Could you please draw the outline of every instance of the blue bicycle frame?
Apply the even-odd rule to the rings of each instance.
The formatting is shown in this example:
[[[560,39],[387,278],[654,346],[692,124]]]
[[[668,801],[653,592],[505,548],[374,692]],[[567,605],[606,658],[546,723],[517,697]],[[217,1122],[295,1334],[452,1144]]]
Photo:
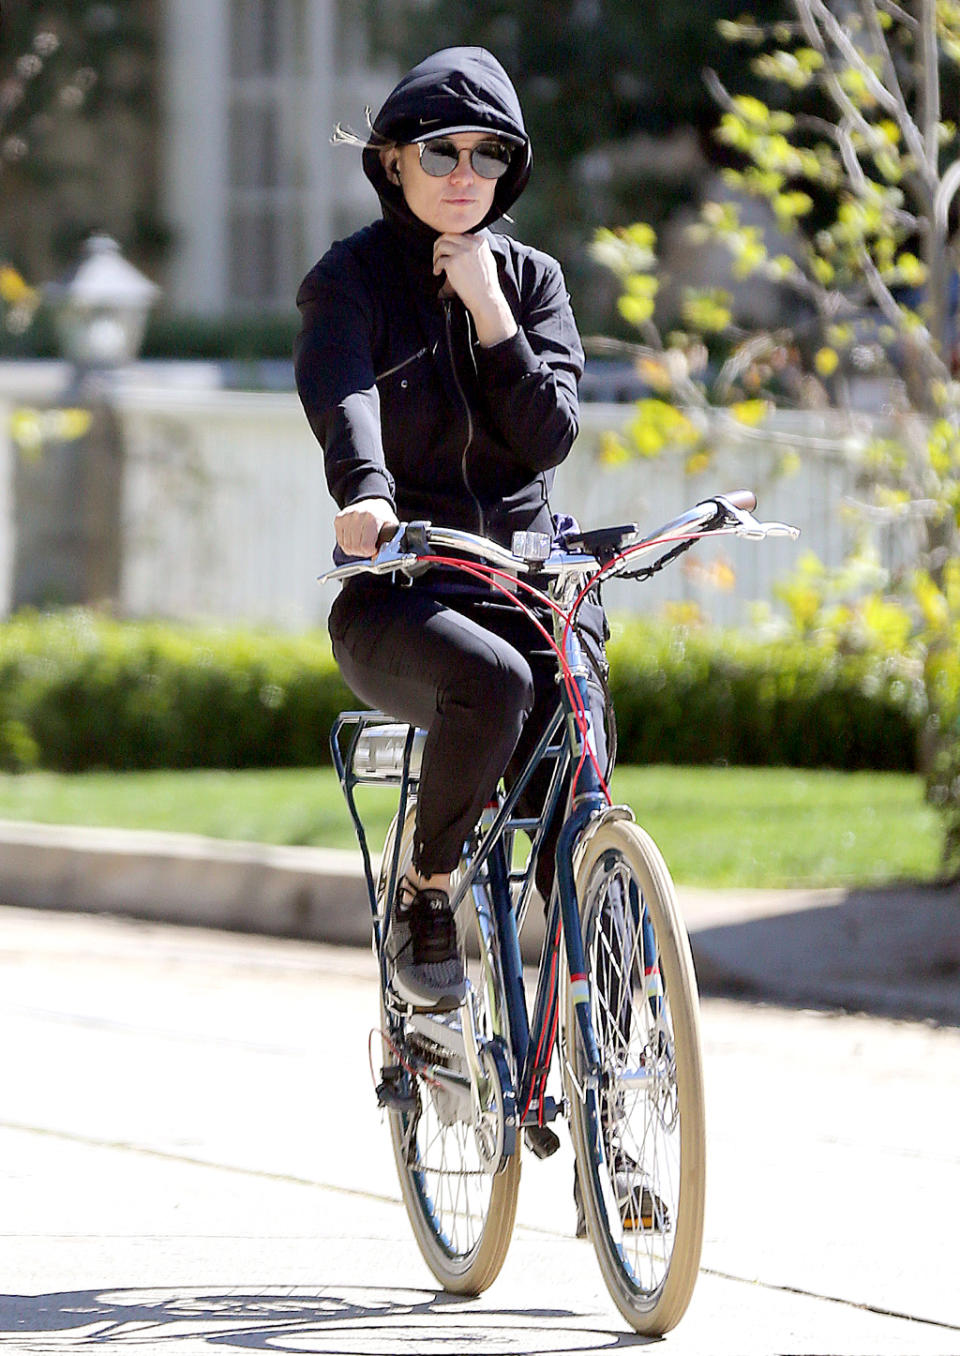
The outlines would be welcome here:
[[[517,1103],[527,1111],[522,1124],[546,1123],[560,1112],[554,1099],[543,1096],[534,1104],[536,1085],[543,1086],[552,1060],[559,996],[559,949],[562,930],[580,1038],[585,1052],[588,1083],[599,1078],[600,1062],[590,1013],[581,930],[573,872],[573,846],[588,823],[609,807],[591,757],[586,757],[580,770],[573,804],[561,830],[556,851],[556,881],[547,912],[545,936],[531,1024],[525,996],[518,921],[524,917],[545,828],[567,795],[568,772],[581,761],[583,734],[565,685],[558,710],[489,824],[478,830],[477,842],[466,845],[465,868],[453,901],[454,909],[473,890],[483,941],[494,944],[500,960],[511,1049],[517,1074]],[[381,712],[344,712],[335,722],[330,738],[332,756],[360,846],[371,907],[376,953],[380,959],[381,983],[386,987],[387,977],[381,942],[396,891],[401,851],[400,832],[394,834],[392,859],[386,865],[385,914],[382,920],[377,911],[377,891],[367,839],[354,794],[357,785],[372,780],[355,770],[354,758],[359,738],[368,727],[393,722]],[[554,768],[540,821],[517,817],[516,805],[534,773],[543,760],[553,761]],[[578,637],[570,627],[565,640],[566,656],[583,711],[590,722],[585,665]],[[415,780],[410,767],[415,731],[411,726],[407,732],[400,776],[397,825],[403,825]],[[530,858],[521,873],[511,871],[507,850],[515,830],[533,831]],[[520,895],[515,908],[510,884],[520,882]],[[352,726],[353,732],[345,751],[341,735]],[[472,889],[482,882],[488,891]]]

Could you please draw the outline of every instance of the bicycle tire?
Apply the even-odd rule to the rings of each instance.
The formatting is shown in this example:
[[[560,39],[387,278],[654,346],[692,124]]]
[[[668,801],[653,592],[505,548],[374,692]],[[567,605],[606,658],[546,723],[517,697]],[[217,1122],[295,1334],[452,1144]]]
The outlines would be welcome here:
[[[414,1126],[413,1112],[389,1112],[391,1140],[403,1201],[422,1257],[445,1291],[475,1296],[491,1285],[501,1270],[513,1234],[520,1180],[521,1154],[519,1134],[514,1151],[495,1174],[482,1167],[471,1126],[459,1119],[444,1125],[433,1093],[423,1078],[413,1079],[419,1108]],[[502,1032],[504,1002],[499,963],[479,939],[479,957],[466,958],[467,973],[478,995],[478,1028],[492,1041]],[[401,837],[400,870],[409,860],[415,810],[410,807]],[[389,863],[396,831],[396,819],[387,834],[382,861]],[[379,890],[384,889],[383,868]]]
[[[690,1301],[699,1270],[705,1199],[705,1114],[697,987],[687,935],[679,915],[672,880],[655,842],[632,821],[612,820],[602,823],[585,844],[576,873],[586,968],[586,985],[566,982],[566,1078],[579,1187],[587,1228],[607,1287],[618,1309],[636,1331],[659,1337],[679,1323]],[[601,1066],[600,1086],[592,1090],[585,1086],[585,1060],[575,1012],[577,1001],[590,1001]]]

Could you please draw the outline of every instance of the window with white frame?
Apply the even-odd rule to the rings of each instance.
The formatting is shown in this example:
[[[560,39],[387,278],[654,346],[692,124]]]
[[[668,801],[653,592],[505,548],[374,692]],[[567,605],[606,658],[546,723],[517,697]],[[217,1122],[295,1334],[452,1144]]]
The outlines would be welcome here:
[[[288,308],[301,269],[305,182],[298,152],[298,124],[307,72],[305,6],[311,0],[231,0],[229,41],[227,242],[232,305],[259,309]]]

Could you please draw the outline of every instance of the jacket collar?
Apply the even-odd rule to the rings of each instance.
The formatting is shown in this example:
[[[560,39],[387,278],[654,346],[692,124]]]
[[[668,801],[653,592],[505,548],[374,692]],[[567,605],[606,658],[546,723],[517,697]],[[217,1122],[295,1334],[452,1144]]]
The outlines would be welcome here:
[[[401,190],[394,193],[380,195],[383,218],[403,257],[403,265],[411,283],[418,292],[438,302],[444,279],[433,273],[433,248],[440,234],[418,218],[408,207]]]
[[[383,218],[392,240],[400,253],[406,278],[415,291],[433,304],[440,304],[444,278],[433,273],[433,249],[439,233],[424,223],[412,213],[401,196],[400,204],[396,205],[381,198]],[[470,233],[484,236],[498,259],[504,254],[498,234],[480,226]]]

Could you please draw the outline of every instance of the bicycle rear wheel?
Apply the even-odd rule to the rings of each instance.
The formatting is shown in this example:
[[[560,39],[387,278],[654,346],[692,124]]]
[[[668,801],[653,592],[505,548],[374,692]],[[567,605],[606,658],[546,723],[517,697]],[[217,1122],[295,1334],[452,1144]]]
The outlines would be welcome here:
[[[512,1153],[500,1162],[495,1146],[511,1108],[502,1104],[503,1083],[494,1062],[506,1073],[503,988],[496,953],[480,939],[478,958],[464,959],[473,997],[477,1034],[487,1043],[484,1067],[487,1088],[480,1126],[425,1076],[404,1075],[415,1104],[411,1111],[391,1111],[389,1115],[392,1146],[404,1203],[419,1247],[427,1265],[446,1291],[476,1295],[495,1281],[505,1259],[514,1226],[521,1166],[519,1137]],[[400,870],[410,861],[414,812],[411,807],[403,827],[400,851]],[[394,821],[384,846],[381,894],[397,827]],[[385,1058],[390,1062],[396,1057],[385,1044]],[[477,917],[466,902],[460,912]],[[442,1020],[458,1022],[456,1012]],[[463,940],[463,921],[458,917],[458,929]],[[415,1051],[417,1036],[405,1036],[410,1040]]]
[[[702,1241],[705,1181],[705,1116],[696,983],[686,933],[677,911],[674,888],[661,854],[647,834],[632,822],[612,820],[599,826],[588,842],[576,872],[586,967],[586,984],[568,984],[566,1018],[567,1082],[579,1186],[586,1222],[606,1284],[621,1313],[638,1332],[659,1336],[677,1324],[688,1306],[697,1277]],[[600,1058],[600,1086],[589,1088],[575,1005],[588,1000]]]

